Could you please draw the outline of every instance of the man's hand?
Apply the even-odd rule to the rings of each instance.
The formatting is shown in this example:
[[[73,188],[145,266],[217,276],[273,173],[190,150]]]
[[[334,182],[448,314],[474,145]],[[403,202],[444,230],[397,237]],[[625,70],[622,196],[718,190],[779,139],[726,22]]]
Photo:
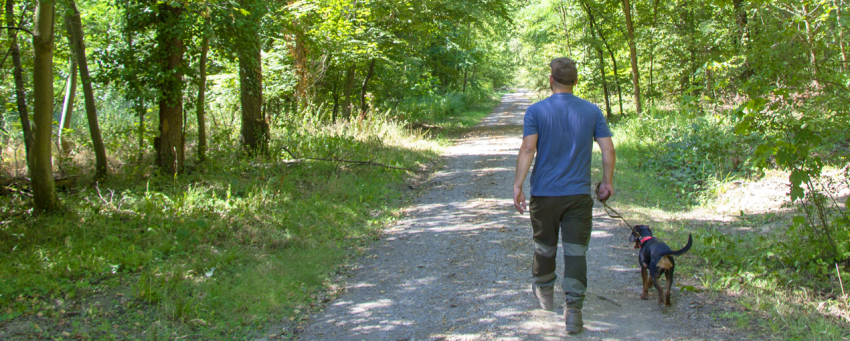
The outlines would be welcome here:
[[[597,199],[603,202],[610,198],[614,193],[613,185],[609,183],[604,183],[603,181],[598,188],[597,193]]]
[[[524,214],[525,210],[527,209],[526,204],[525,196],[521,188],[516,188],[515,186],[514,191],[514,205],[516,209],[520,214]]]

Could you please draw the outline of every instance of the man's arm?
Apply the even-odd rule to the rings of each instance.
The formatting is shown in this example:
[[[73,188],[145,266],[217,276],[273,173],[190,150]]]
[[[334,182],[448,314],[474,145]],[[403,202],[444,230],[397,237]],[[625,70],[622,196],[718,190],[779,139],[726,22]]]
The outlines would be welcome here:
[[[525,195],[522,191],[522,186],[530,167],[536,152],[538,138],[538,134],[524,136],[517,158],[516,175],[514,183],[514,205],[517,211],[522,215],[526,209]]]
[[[613,177],[616,160],[615,150],[613,142],[609,136],[605,138],[597,138],[596,140],[601,150],[602,154],[603,179],[599,189],[598,198],[603,201],[607,199],[614,194],[613,183]]]

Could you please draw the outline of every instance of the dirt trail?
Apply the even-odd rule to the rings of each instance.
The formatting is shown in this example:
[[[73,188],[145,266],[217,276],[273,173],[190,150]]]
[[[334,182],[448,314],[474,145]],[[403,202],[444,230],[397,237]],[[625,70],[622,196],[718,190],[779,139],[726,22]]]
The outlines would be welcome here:
[[[594,228],[588,254],[589,289],[584,309],[585,331],[577,336],[566,336],[562,315],[564,293],[556,294],[557,309],[553,312],[534,309],[530,288],[530,266],[533,249],[528,215],[518,215],[512,207],[511,198],[516,156],[521,139],[522,117],[530,101],[521,92],[505,95],[498,109],[445,153],[446,167],[434,175],[415,204],[405,212],[405,218],[387,230],[359,262],[345,285],[345,292],[312,317],[297,338],[304,340],[554,340],[562,339],[609,340],[665,340],[737,339],[730,331],[710,318],[700,295],[674,289],[672,307],[663,309],[656,306],[654,293],[647,302],[640,300],[640,275],[636,265],[636,252],[627,241],[627,231],[598,207],[594,211]],[[563,272],[562,256],[559,248],[559,275]],[[602,299],[597,294],[615,300],[621,307]],[[669,241],[673,248],[682,247],[676,241]],[[678,276],[690,275],[679,271]]]

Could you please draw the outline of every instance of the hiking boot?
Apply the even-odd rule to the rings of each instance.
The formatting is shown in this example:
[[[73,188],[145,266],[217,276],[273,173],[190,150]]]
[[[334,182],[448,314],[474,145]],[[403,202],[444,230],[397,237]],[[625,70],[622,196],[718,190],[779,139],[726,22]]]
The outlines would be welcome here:
[[[564,312],[565,326],[568,334],[575,334],[580,333],[583,329],[583,324],[581,310],[579,309],[569,307],[565,307]]]
[[[548,310],[550,311],[554,309],[554,286],[539,286],[532,284],[532,288],[535,298],[537,299],[538,305],[541,309]]]

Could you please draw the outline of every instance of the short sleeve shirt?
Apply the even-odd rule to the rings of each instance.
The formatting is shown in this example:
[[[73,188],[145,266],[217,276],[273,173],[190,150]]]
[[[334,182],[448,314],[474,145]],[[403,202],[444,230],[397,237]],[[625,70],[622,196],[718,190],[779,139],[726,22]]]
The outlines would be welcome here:
[[[613,136],[599,107],[592,103],[568,93],[557,93],[530,106],[525,113],[523,137],[538,134],[537,153],[530,181],[532,196],[562,196],[591,193],[591,161],[594,138],[603,138]]]

